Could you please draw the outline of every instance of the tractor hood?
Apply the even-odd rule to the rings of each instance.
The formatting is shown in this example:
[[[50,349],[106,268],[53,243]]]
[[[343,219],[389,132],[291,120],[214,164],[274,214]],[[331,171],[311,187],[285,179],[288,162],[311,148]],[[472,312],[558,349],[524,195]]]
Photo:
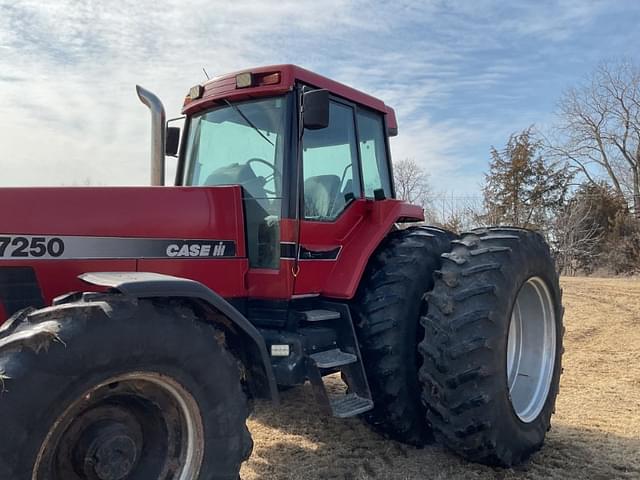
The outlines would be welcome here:
[[[194,281],[210,278],[211,269],[220,268],[219,294],[230,297],[243,295],[243,273],[247,269],[241,187],[235,186],[210,187],[0,188],[0,317],[16,310],[16,306],[45,304],[58,294],[88,288],[76,278],[79,273],[91,271],[149,271],[180,276],[187,272]],[[16,294],[16,284],[33,284],[31,288],[22,288],[20,294]]]

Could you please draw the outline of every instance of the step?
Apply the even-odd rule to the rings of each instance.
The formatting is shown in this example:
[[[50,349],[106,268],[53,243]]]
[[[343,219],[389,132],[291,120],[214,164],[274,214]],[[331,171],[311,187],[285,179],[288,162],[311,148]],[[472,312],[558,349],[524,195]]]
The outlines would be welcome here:
[[[353,393],[342,396],[333,398],[330,401],[334,416],[340,418],[346,418],[355,416],[368,411],[372,409],[374,405],[373,401],[368,399],[363,398]]]
[[[311,322],[318,322],[336,319],[338,319],[342,316],[339,312],[327,310],[310,310],[301,312],[304,316],[306,321]]]
[[[344,352],[336,348],[334,349],[316,353],[309,356],[314,361],[318,368],[323,368],[323,369],[339,367],[340,366],[352,364],[357,362],[357,358],[356,355]]]

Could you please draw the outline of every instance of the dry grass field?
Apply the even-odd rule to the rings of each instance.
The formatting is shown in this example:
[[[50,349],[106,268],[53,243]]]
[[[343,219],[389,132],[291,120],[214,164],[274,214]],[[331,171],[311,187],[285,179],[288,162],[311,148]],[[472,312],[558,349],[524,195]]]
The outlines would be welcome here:
[[[364,479],[578,479],[640,479],[640,280],[567,278],[563,280],[566,325],[564,369],[556,414],[544,448],[526,464],[514,469],[496,469],[467,463],[437,446],[416,449],[380,438],[357,419],[346,421],[324,417],[315,405],[308,386],[292,390],[283,394],[283,409],[274,409],[266,403],[259,403],[249,423],[255,442],[254,454],[242,469],[242,480],[325,479],[355,480]]]

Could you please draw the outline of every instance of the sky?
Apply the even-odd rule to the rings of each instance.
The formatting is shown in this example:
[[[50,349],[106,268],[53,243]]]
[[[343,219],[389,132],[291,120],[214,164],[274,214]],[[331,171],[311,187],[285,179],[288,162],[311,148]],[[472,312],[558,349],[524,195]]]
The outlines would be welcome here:
[[[211,76],[249,67],[292,62],[377,96],[397,111],[400,135],[391,141],[393,159],[413,158],[426,170],[435,191],[455,195],[479,194],[491,146],[504,146],[510,134],[534,124],[541,129],[552,129],[557,101],[566,88],[579,84],[602,61],[626,58],[636,62],[640,39],[640,2],[633,0],[564,0],[516,1],[491,0],[355,1],[335,0],[313,1],[168,1],[0,0],[0,186],[71,185],[148,185],[150,131],[148,110],[136,99],[136,83],[157,93],[164,102],[169,117],[177,115],[189,87],[204,80],[203,66]]]

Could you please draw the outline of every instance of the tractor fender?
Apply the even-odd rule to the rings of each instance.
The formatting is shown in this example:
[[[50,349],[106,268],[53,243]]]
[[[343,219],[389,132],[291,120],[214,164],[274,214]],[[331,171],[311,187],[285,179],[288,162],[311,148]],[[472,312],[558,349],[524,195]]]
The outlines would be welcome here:
[[[257,329],[234,307],[222,297],[201,283],[190,279],[155,273],[143,272],[90,272],[78,276],[83,281],[94,286],[105,287],[114,292],[118,292],[134,298],[181,298],[189,300],[204,310],[204,319],[221,325],[227,334],[227,341],[232,350],[240,356],[245,368],[250,387],[254,395],[263,398],[270,398],[275,404],[279,403],[277,385],[264,339]]]

